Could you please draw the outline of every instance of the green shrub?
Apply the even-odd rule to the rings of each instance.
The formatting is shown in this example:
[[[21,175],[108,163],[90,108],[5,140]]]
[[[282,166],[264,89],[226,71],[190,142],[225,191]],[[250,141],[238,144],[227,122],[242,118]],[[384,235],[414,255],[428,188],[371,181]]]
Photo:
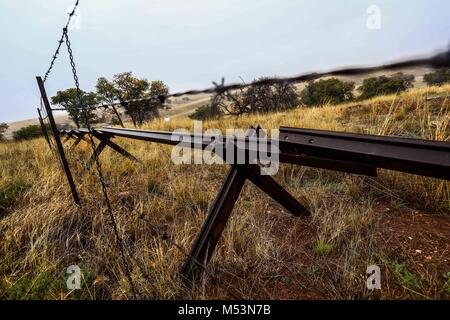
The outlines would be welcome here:
[[[293,84],[286,82],[281,82],[274,84],[263,84],[250,86],[247,88],[242,88],[232,91],[226,91],[214,98],[215,102],[223,112],[230,115],[239,116],[245,114],[277,112],[292,109],[298,107],[299,103],[299,99],[297,91]],[[261,78],[256,80],[263,83],[268,78]]]
[[[223,115],[222,114],[221,110],[217,106],[212,103],[207,105],[206,105],[196,109],[194,113],[190,115],[189,116],[190,119],[203,121],[204,120],[212,119],[216,119]]]
[[[424,81],[430,86],[434,85],[439,86],[441,86],[447,83],[450,83],[450,69],[439,69],[425,75],[424,76]]]
[[[325,103],[337,104],[352,100],[354,96],[353,95],[353,91],[356,85],[352,82],[348,82],[342,81],[336,78],[332,78],[330,79],[321,79],[317,81],[310,81],[302,92],[301,95],[301,102],[307,106],[322,105],[327,104]]]
[[[401,284],[406,287],[414,289],[418,289],[421,285],[421,280],[413,273],[408,270],[407,266],[403,263],[395,263],[394,266],[394,273],[397,277]]]
[[[28,140],[42,136],[43,136],[43,133],[40,125],[31,125],[24,127],[14,132],[13,133],[13,138],[18,141],[23,140]],[[51,130],[50,125],[46,125],[46,128],[50,135]],[[57,128],[58,130],[62,128],[58,124]]]
[[[249,87],[242,95],[242,103],[240,103],[241,113],[252,113],[263,113],[284,111],[298,107],[299,103],[299,96],[293,84],[287,82],[277,83],[278,84],[269,85],[267,84]],[[261,78],[257,81],[262,81],[267,80],[267,78]],[[238,107],[233,109],[239,109]],[[231,102],[233,102],[233,98]]]
[[[79,98],[79,91],[75,88],[72,88],[61,91],[58,91],[56,95],[52,97],[52,104],[57,105],[63,108],[67,111],[70,118],[76,125],[78,128],[86,125],[86,119],[90,123],[96,123],[98,120],[97,114],[91,109],[82,109]],[[80,93],[82,97],[83,101],[85,107],[96,105],[98,102],[98,98],[96,93],[90,92],[87,93],[81,90]]]
[[[83,278],[82,281],[82,289],[71,291],[67,287],[66,281],[68,276],[63,272],[56,274],[52,272],[45,271],[34,275],[30,274],[21,277],[10,286],[3,284],[0,287],[0,299],[19,300],[37,300],[54,299],[55,296],[71,294],[65,297],[74,300],[84,300],[92,298],[85,287],[86,283],[91,284],[93,280],[93,274],[87,270],[82,269]]]
[[[31,125],[24,127],[12,133],[15,140],[27,140],[42,136],[42,130],[40,126],[41,125]]]
[[[314,249],[314,251],[320,254],[327,255],[332,251],[333,247],[334,246],[330,243],[329,243],[322,239],[321,239],[315,244]]]
[[[394,94],[398,93],[403,92],[411,88],[415,79],[413,75],[404,74],[400,72],[389,76],[391,77],[386,76],[374,77],[364,79],[363,84],[357,90],[361,92],[360,99],[368,99],[377,96],[381,95]]]
[[[154,194],[158,193],[161,189],[161,186],[159,182],[155,180],[150,180],[147,184],[147,190],[149,194]]]

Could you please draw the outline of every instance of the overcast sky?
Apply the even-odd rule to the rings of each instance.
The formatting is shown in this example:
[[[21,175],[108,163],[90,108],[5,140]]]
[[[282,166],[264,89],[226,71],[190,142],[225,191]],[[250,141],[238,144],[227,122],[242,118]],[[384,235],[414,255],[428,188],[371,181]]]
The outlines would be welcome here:
[[[70,33],[82,89],[93,90],[97,78],[101,76],[111,77],[115,73],[131,71],[137,76],[152,80],[159,79],[165,81],[172,91],[208,87],[223,76],[227,82],[240,81],[240,77],[248,81],[260,76],[290,75],[352,64],[373,64],[397,59],[406,56],[429,53],[447,47],[450,41],[450,1],[434,0],[403,1],[399,0],[238,0],[81,0],[77,25]],[[39,99],[35,76],[45,73],[67,17],[67,12],[75,0],[0,0],[0,122],[16,121],[35,117]],[[60,90],[73,86],[67,55],[61,54],[46,85],[50,96]],[[381,29],[368,28],[367,23],[369,16],[366,9],[375,4],[381,9]]]

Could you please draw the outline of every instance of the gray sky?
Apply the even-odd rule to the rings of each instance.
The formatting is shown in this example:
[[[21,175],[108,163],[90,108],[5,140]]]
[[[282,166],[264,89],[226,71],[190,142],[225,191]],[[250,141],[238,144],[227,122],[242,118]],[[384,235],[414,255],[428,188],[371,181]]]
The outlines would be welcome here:
[[[135,75],[152,80],[159,79],[165,81],[173,91],[207,87],[224,76],[227,82],[238,82],[242,76],[247,82],[259,76],[290,75],[353,64],[374,64],[412,55],[423,54],[447,47],[450,39],[450,2],[439,0],[369,0],[197,0],[80,0],[79,28],[70,31],[82,89],[93,90],[97,78],[101,76],[111,77],[115,73],[133,71]],[[35,76],[45,73],[67,17],[66,13],[75,0],[0,0],[0,122],[16,121],[35,117],[39,99]],[[49,96],[59,90],[74,86],[66,53],[60,56],[46,85]],[[381,29],[367,28],[367,8],[375,4],[381,9]]]

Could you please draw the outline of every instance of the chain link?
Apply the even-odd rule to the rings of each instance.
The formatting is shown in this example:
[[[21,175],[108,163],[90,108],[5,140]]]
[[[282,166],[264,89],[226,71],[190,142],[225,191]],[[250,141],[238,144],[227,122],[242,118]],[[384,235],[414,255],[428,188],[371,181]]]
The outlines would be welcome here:
[[[93,136],[93,130],[91,127],[88,111],[84,104],[83,93],[80,88],[78,75],[71,45],[68,34],[68,30],[66,27],[63,32],[68,52],[77,94],[78,99],[85,118],[85,124],[90,133],[89,138],[90,145],[94,156],[97,172],[103,195],[107,208],[107,210],[115,236],[118,249],[121,255],[121,259],[125,270],[124,271],[132,291],[135,298],[138,298],[137,290],[132,279],[129,265],[126,256],[122,238],[119,233],[118,227],[109,197],[106,183],[99,158],[97,154],[96,147]]]

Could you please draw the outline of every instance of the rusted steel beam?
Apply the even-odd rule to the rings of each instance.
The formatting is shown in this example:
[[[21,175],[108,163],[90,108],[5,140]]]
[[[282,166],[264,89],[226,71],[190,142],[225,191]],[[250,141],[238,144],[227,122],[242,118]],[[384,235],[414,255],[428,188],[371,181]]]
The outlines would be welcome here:
[[[95,162],[96,160],[100,155],[106,146],[107,145],[106,140],[101,140],[99,144],[97,146],[91,157],[86,166],[86,169],[89,170]]]
[[[292,154],[280,153],[280,163],[287,163],[306,166],[315,168],[324,169],[341,172],[360,175],[375,177],[377,176],[377,170],[376,166],[367,163],[334,159],[328,159],[323,157],[319,157],[309,156],[302,154]]]
[[[280,132],[280,149],[282,154],[293,155],[309,156],[339,161],[347,161],[367,164],[375,167],[443,179],[450,180],[450,142],[432,141],[397,137],[380,136],[307,129],[281,127]]]
[[[450,142],[432,141],[397,137],[379,136],[319,130],[291,128],[281,127],[279,145],[280,151],[280,162],[298,164],[307,166],[370,176],[376,176],[378,168],[387,169],[443,179],[450,180]],[[204,148],[214,141],[214,137],[157,131],[111,128],[101,128],[97,131],[115,136],[173,145],[178,145],[184,138],[192,143],[184,143],[185,146],[196,148]],[[241,138],[235,137],[235,141],[244,140],[246,151],[251,149],[248,138]],[[226,142],[230,137],[223,136],[219,143],[226,149]],[[194,145],[195,139],[201,142]]]
[[[115,143],[110,140],[112,137],[111,135],[107,135],[103,133],[98,132],[94,130],[93,135],[102,142],[103,142],[109,147],[118,153],[132,161],[136,162],[140,162],[139,160],[127,151]]]
[[[296,216],[305,216],[310,215],[310,213],[304,204],[301,203],[296,199],[289,193],[271,177],[267,175],[260,175],[260,167],[256,165],[236,165],[237,169],[243,174],[254,184],[286,209],[291,213]]]
[[[52,133],[54,137],[57,149],[61,162],[64,171],[75,203],[80,205],[80,200],[70,169],[69,165],[64,152],[64,149],[61,142],[59,130],[58,130],[53,116],[51,107],[47,95],[43,81],[41,77],[36,77],[36,78],[41,95],[44,106],[46,110],[50,125]]]
[[[182,268],[182,273],[185,278],[188,285],[200,277],[204,268],[211,258],[220,237],[224,229],[244,184],[247,176],[240,171],[234,165],[229,172],[217,196],[205,222],[192,248],[190,256]]]

